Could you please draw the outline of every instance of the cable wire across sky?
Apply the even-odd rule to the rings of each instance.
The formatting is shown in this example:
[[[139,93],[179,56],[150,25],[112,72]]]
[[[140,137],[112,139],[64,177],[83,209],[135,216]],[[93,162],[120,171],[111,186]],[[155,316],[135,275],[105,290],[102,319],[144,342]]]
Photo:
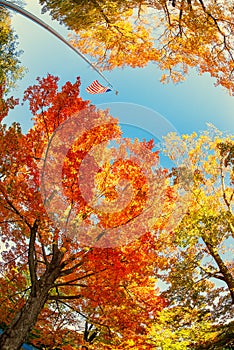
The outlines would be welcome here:
[[[48,31],[55,36],[61,41],[64,43],[83,59],[87,64],[91,67],[107,82],[108,86],[113,87],[109,80],[106,78],[94,64],[85,57],[87,56],[84,55],[78,50],[73,46],[61,35],[50,26],[33,14],[19,6],[8,1],[2,0],[0,0],[0,6],[2,6],[15,11],[36,23]]]

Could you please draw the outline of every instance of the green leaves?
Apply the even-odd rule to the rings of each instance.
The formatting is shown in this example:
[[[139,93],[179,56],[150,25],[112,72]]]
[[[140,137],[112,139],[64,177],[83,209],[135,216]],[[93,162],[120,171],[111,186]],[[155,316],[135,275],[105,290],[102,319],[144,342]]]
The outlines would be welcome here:
[[[0,85],[4,86],[3,93],[8,91],[15,86],[16,80],[22,78],[25,68],[21,67],[19,57],[21,53],[20,51],[17,51],[17,37],[14,33],[11,27],[11,23],[9,13],[0,5]]]

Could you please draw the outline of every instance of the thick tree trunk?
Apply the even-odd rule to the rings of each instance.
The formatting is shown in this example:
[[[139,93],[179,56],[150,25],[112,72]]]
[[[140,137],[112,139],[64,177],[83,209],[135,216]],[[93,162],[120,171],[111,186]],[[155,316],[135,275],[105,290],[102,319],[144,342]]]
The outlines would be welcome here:
[[[38,224],[36,220],[31,230],[28,258],[31,281],[31,293],[23,308],[18,312],[10,325],[0,337],[0,350],[20,350],[23,343],[24,343],[37,321],[38,317],[42,310],[49,296],[49,292],[64,266],[61,262],[64,253],[60,252],[56,244],[53,245],[53,256],[51,262],[47,266],[46,270],[39,280],[36,273],[35,250],[35,240]]]
[[[234,280],[232,275],[228,268],[225,264],[218,252],[216,247],[215,247],[211,244],[210,243],[206,237],[203,237],[203,241],[204,241],[211,255],[214,259],[218,266],[221,274],[222,274],[223,278],[222,280],[227,284],[230,294],[233,306],[234,304]]]
[[[18,313],[15,317],[10,325],[0,337],[0,350],[20,350],[23,343],[26,340],[32,329],[35,325],[38,317],[44,306],[49,296],[49,292],[53,285],[55,281],[58,277],[63,266],[60,263],[64,253],[59,252],[56,248],[54,248],[55,252],[53,258],[51,262],[48,266],[43,276],[39,280],[35,280],[31,289],[31,294],[26,302],[24,306]]]
[[[24,343],[33,327],[36,323],[38,316],[43,308],[46,301],[48,297],[48,290],[46,287],[43,291],[42,289],[36,293],[36,296],[30,296],[23,308],[19,312],[14,319],[12,323],[0,337],[0,350],[17,350],[21,349],[22,344]]]

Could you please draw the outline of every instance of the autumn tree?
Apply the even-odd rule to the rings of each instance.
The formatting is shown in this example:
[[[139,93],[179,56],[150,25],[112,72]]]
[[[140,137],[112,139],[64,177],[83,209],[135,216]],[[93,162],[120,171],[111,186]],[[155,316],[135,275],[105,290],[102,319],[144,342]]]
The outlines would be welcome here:
[[[234,67],[233,50],[234,7],[232,1],[200,0],[175,0],[171,1],[161,0],[133,0],[129,1],[119,0],[104,1],[100,0],[85,1],[69,0],[61,2],[57,2],[50,0],[40,0],[43,12],[49,11],[52,17],[77,33],[72,38],[72,43],[84,53],[93,56],[101,68],[108,69],[127,66],[136,67],[145,67],[149,62],[156,63],[165,73],[162,77],[163,82],[171,79],[175,82],[182,80],[190,67],[196,67],[201,74],[207,72],[216,79],[216,84],[224,86],[233,94],[234,89],[233,74]]]
[[[4,332],[0,337],[0,349],[17,350],[25,340],[46,348],[75,349],[82,345],[102,349],[129,349],[135,344],[141,344],[142,349],[151,349],[147,336],[148,329],[159,311],[166,305],[166,299],[161,297],[156,285],[155,273],[162,263],[157,253],[157,242],[150,232],[155,224],[150,219],[156,220],[165,214],[173,201],[173,191],[168,182],[168,172],[159,167],[159,156],[151,142],[123,139],[116,119],[112,118],[107,111],[100,111],[79,97],[80,79],[73,84],[68,82],[58,92],[58,78],[48,75],[26,90],[24,99],[29,102],[35,125],[24,135],[16,122],[9,127],[1,123],[0,132],[0,223],[2,250],[0,294],[0,322]],[[61,184],[57,180],[60,173]]]
[[[24,70],[20,63],[19,57],[21,53],[20,51],[17,51],[17,37],[13,30],[11,26],[11,21],[9,13],[4,7],[0,6],[0,84],[2,87],[3,93],[7,92],[10,89],[15,86],[16,81],[23,76]]]
[[[195,134],[179,136],[171,133],[166,139],[166,152],[177,165],[171,172],[171,177],[181,196],[190,195],[186,196],[187,208],[182,220],[175,230],[165,231],[163,227],[159,227],[158,234],[158,245],[168,261],[168,269],[160,272],[161,278],[167,283],[168,289],[164,292],[170,302],[170,307],[161,312],[152,332],[156,344],[161,344],[163,349],[186,349],[190,347],[198,349],[227,349],[232,346],[234,337],[233,327],[234,283],[233,257],[234,221],[233,211],[234,193],[234,139],[232,135],[225,135],[210,124],[208,130],[199,135]]]

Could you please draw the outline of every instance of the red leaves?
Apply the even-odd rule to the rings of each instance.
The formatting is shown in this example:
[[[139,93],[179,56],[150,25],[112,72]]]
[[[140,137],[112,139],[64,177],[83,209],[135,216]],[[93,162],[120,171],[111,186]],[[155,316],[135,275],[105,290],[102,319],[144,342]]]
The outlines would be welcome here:
[[[18,105],[19,101],[18,99],[13,98],[13,96],[9,98],[5,99],[3,98],[4,90],[4,85],[0,85],[0,123],[3,119],[3,118],[7,116],[10,109],[14,109],[15,106]]]
[[[53,103],[58,87],[58,82],[59,78],[48,74],[49,75],[45,78],[40,79],[39,77],[37,78],[38,84],[27,88],[24,94],[24,101],[29,100],[30,104],[30,109],[33,114],[34,114],[43,108],[49,107]]]
[[[41,131],[43,130],[48,136],[57,127],[68,118],[78,111],[86,107],[88,102],[83,101],[79,96],[80,79],[79,76],[74,84],[68,82],[62,87],[62,91],[58,93],[58,84],[59,78],[48,74],[47,78],[37,78],[38,84],[27,88],[24,95],[24,101],[29,101],[30,109],[34,116],[35,123],[37,126],[41,125]]]
[[[127,341],[130,336],[145,338],[147,332],[147,328],[157,313],[166,305],[156,288],[155,271],[155,262],[161,260],[156,256],[157,242],[150,233],[149,219],[156,219],[160,214],[161,194],[164,193],[163,201],[168,203],[173,200],[173,195],[165,182],[167,175],[162,171],[154,171],[158,164],[158,152],[153,152],[153,142],[141,142],[120,139],[121,132],[116,120],[109,115],[108,111],[100,111],[79,97],[80,78],[73,84],[68,82],[58,92],[58,78],[49,75],[45,78],[38,80],[38,84],[30,87],[25,91],[24,101],[28,100],[34,118],[34,126],[26,135],[22,135],[16,124],[8,129],[1,128],[0,149],[1,172],[0,185],[0,215],[3,240],[12,243],[15,255],[10,250],[2,255],[3,259],[8,265],[8,273],[4,275],[0,300],[3,301],[3,294],[15,293],[32,284],[28,271],[27,260],[30,237],[31,263],[39,286],[46,276],[48,281],[55,270],[59,271],[57,279],[51,287],[48,296],[47,304],[40,314],[35,332],[39,338],[35,343],[41,343],[51,347],[58,344],[62,349],[67,350],[81,343],[81,333],[74,330],[71,337],[66,334],[65,330],[79,322],[81,317],[86,317],[93,324],[97,326],[100,334],[100,343],[112,342],[120,345],[119,337]],[[68,222],[72,210],[75,236],[70,235]],[[34,232],[36,241],[32,241],[32,229],[36,220],[37,226]],[[27,298],[27,292],[19,303],[20,308]],[[11,303],[4,306],[11,313],[12,307]],[[133,225],[125,229],[125,224],[132,221]],[[14,284],[8,280],[10,275],[14,280]],[[135,224],[133,219],[140,218]],[[62,338],[68,339],[69,345]],[[108,143],[115,138],[113,144]]]

